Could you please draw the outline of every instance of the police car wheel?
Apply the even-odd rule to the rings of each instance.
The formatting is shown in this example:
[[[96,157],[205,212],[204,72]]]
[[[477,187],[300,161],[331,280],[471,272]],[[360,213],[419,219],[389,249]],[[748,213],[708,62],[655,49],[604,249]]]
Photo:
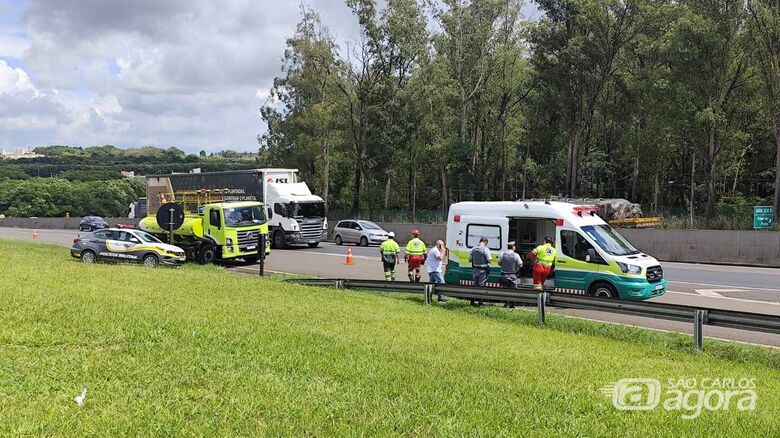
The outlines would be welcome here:
[[[611,299],[618,298],[618,294],[614,287],[609,284],[605,283],[599,283],[591,287],[591,295],[601,298],[609,298]]]
[[[360,240],[360,245],[363,246],[369,246],[368,240],[364,235]]]
[[[144,266],[152,268],[157,267],[159,263],[159,260],[156,255],[152,254],[147,254],[142,259]]]
[[[94,263],[96,260],[96,255],[93,251],[89,250],[86,250],[81,253],[81,261],[85,263]]]
[[[341,237],[342,236],[338,235],[335,237],[335,241],[336,245],[342,245],[343,242]]]

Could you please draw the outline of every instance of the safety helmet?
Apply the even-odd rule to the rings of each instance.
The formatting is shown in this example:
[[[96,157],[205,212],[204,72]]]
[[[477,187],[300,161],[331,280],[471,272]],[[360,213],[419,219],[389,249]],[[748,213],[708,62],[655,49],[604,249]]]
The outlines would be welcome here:
[[[388,233],[388,237],[391,238],[395,238],[395,233],[392,231],[391,231]]]
[[[414,237],[418,237],[420,235],[420,231],[417,229],[413,229],[411,233]]]

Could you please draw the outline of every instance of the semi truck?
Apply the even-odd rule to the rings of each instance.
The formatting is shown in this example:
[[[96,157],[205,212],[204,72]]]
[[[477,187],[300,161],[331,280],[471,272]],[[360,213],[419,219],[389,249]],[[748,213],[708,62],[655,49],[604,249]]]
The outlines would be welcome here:
[[[267,223],[270,243],[272,248],[284,248],[289,245],[307,245],[314,248],[327,238],[327,221],[324,200],[311,192],[307,184],[299,180],[297,169],[265,168],[248,170],[217,172],[180,173],[147,176],[147,199],[149,211],[155,211],[159,207],[160,193],[181,191],[214,190],[223,190],[225,201],[242,202],[262,202],[266,209]]]
[[[263,204],[255,201],[237,202],[225,201],[219,191],[202,190],[165,193],[160,193],[156,196],[164,202],[154,204],[154,210],[150,211],[150,215],[140,221],[138,228],[164,240],[169,237],[168,231],[158,223],[156,213],[161,206],[164,211],[169,204],[178,204],[184,212],[184,221],[173,233],[175,244],[185,250],[187,260],[194,260],[204,264],[223,260],[242,259],[246,262],[253,263],[259,259],[259,235],[268,235],[268,225]],[[269,254],[269,247],[264,250]]]

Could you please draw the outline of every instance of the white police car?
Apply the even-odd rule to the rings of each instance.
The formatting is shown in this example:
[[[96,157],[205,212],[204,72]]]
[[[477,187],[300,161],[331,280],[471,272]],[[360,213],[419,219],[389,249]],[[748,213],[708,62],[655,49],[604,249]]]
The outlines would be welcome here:
[[[96,231],[76,238],[71,248],[71,254],[74,258],[78,258],[87,263],[92,263],[99,260],[108,261],[121,261],[141,263],[149,267],[155,267],[160,264],[171,265],[179,265],[186,260],[185,253],[182,248],[162,242],[153,236],[143,231],[132,229],[109,228]]]

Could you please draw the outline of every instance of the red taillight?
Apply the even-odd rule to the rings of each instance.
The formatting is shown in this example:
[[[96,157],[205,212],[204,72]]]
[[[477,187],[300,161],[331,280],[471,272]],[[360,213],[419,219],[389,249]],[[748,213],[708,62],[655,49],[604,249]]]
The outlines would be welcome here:
[[[461,219],[461,216],[459,215],[455,215],[454,218],[454,222],[459,223]]]
[[[556,219],[556,226],[558,226],[559,227],[564,225],[564,219],[560,218]]]

